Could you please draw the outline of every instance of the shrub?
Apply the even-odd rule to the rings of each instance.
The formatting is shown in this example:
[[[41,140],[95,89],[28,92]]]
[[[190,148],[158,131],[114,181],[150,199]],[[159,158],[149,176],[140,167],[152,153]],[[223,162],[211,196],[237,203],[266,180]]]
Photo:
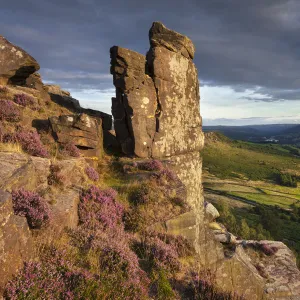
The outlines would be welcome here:
[[[34,107],[35,103],[35,102],[33,98],[25,94],[16,94],[14,97],[14,102],[17,104],[25,107],[30,106],[34,109],[37,109]]]
[[[145,204],[145,203],[149,202],[150,192],[150,188],[148,184],[144,183],[141,184],[141,185],[137,187],[130,193],[129,198],[130,202],[135,205]]]
[[[111,189],[102,190],[95,186],[91,186],[90,188],[82,192],[81,196],[81,200],[79,206],[79,216],[80,222],[84,224],[87,228],[96,228],[98,227],[104,230],[117,230],[117,227],[123,227],[122,219],[124,211],[123,206],[116,202],[116,197],[117,193],[115,190]]]
[[[31,155],[36,156],[45,157],[49,157],[48,151],[47,151],[45,147],[42,143],[40,139],[40,137],[38,133],[33,131],[20,131],[15,134],[15,140],[21,144],[23,150]]]
[[[46,201],[36,193],[24,189],[20,189],[12,192],[12,198],[14,213],[17,215],[26,217],[28,223],[31,228],[40,228],[45,225],[50,221],[50,210]]]
[[[43,255],[41,262],[29,262],[25,263],[23,268],[16,277],[7,284],[4,295],[6,299],[64,299],[68,300],[75,299],[99,299],[97,296],[100,288],[100,284],[91,273],[85,270],[75,268],[72,263],[64,258],[64,253],[60,252],[53,248],[52,248],[47,251],[47,255]]]
[[[276,180],[276,181],[279,185],[291,187],[297,187],[297,178],[288,174],[283,174],[281,173],[277,175]]]
[[[64,176],[60,174],[61,169],[62,168],[57,165],[51,165],[50,168],[50,173],[47,179],[48,179],[48,184],[51,185],[62,185],[64,181]]]
[[[0,103],[0,121],[17,122],[19,122],[21,118],[19,109],[15,106],[13,102],[8,100],[2,100]]]
[[[201,299],[224,300],[244,300],[244,296],[240,296],[235,293],[225,292],[218,291],[215,286],[215,278],[209,273],[207,276],[206,274],[202,277],[195,273],[192,273],[192,277],[190,283],[190,285],[187,292],[188,292],[189,299]]]
[[[148,280],[145,273],[140,269],[139,265],[138,258],[134,252],[130,250],[126,244],[118,242],[113,242],[111,241],[108,246],[102,247],[99,259],[101,271],[105,274],[106,280],[109,280],[117,284],[122,289],[127,290],[132,297],[132,299],[137,299],[141,294],[146,295],[146,287],[148,284]]]
[[[99,179],[99,175],[97,171],[92,167],[88,166],[87,168],[86,166],[85,172],[89,179],[93,181],[98,181]]]
[[[274,246],[271,246],[267,244],[260,244],[259,249],[265,254],[269,256],[274,255],[278,250],[278,248]]]
[[[66,142],[61,144],[62,148],[62,153],[65,155],[74,157],[78,157],[80,156],[80,152],[78,148],[76,146],[73,141],[68,141]]]
[[[178,259],[179,258],[178,254],[174,245],[168,244],[163,241],[157,236],[152,234],[150,235],[146,235],[145,239],[142,246],[145,257],[152,263],[152,267],[160,270],[160,269],[173,272],[174,271],[178,271],[180,267],[180,263]]]
[[[151,171],[160,171],[164,169],[163,164],[158,160],[148,160],[150,161],[146,161],[138,163],[138,168],[142,170]]]

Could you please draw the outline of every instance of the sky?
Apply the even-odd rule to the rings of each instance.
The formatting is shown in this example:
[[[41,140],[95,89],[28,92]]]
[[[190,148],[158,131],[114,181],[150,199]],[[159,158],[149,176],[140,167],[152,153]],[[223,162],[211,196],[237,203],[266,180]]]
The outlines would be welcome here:
[[[200,83],[201,107],[200,111],[205,125],[232,125],[290,123],[300,123],[300,0],[294,0],[154,0],[148,1],[134,0],[11,0],[1,4],[0,17],[0,34],[13,43],[23,48],[37,60],[41,67],[40,72],[45,83],[59,84],[62,88],[70,91],[73,97],[79,99],[82,106],[101,110],[110,113],[111,105],[111,98],[114,94],[114,89],[109,71],[110,67],[109,49],[113,44],[145,54],[149,48],[148,33],[153,21],[161,21],[169,28],[189,36],[196,46],[195,63],[198,69]]]

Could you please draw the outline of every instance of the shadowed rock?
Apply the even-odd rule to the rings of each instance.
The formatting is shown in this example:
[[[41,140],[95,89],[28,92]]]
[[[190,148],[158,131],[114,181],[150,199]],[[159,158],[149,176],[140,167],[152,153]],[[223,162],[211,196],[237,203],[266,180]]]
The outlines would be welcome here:
[[[0,36],[0,84],[6,84],[8,83],[16,85],[24,85],[28,77],[39,69],[40,67],[36,60],[25,51],[19,47],[14,45],[8,41],[2,36]]]

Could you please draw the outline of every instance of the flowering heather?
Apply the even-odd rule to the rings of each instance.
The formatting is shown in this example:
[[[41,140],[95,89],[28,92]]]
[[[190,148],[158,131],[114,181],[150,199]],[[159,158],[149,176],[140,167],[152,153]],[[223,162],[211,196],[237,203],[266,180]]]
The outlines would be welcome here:
[[[12,191],[12,198],[14,213],[17,215],[26,217],[28,223],[31,228],[40,228],[44,225],[48,223],[50,219],[50,210],[46,201],[36,193],[22,189]]]
[[[143,184],[139,186],[131,192],[130,197],[130,202],[135,205],[145,204],[145,203],[149,202],[150,198],[150,188],[148,184],[144,183]]]
[[[47,157],[49,156],[48,152],[45,147],[42,143],[40,139],[40,137],[38,133],[33,131],[20,131],[16,133],[16,141],[20,143],[22,147],[23,150],[29,154],[34,156]]]
[[[168,244],[163,241],[157,236],[153,236],[148,235],[145,239],[144,244],[144,253],[147,258],[152,262],[154,267],[170,271],[178,271],[180,267],[180,263],[178,259],[178,254],[174,245]]]
[[[79,205],[79,218],[81,222],[86,226],[90,228],[95,228],[99,227],[105,230],[116,230],[117,227],[123,226],[122,219],[124,211],[123,206],[116,202],[116,197],[117,193],[115,190],[111,189],[102,190],[95,186],[91,186],[88,190],[84,191],[81,195],[81,201]]]
[[[62,150],[63,154],[68,155],[66,156],[78,157],[80,156],[80,152],[78,148],[76,146],[73,141],[69,141],[67,142],[62,144]]]
[[[150,161],[146,161],[138,163],[138,168],[142,170],[151,171],[160,171],[164,169],[163,164],[158,160],[148,160]]]
[[[19,109],[15,106],[13,102],[8,100],[1,100],[0,105],[0,121],[18,122],[21,118]]]
[[[62,299],[70,300],[77,299],[97,299],[97,296],[99,288],[99,283],[88,271],[76,268],[72,263],[64,258],[64,253],[60,253],[55,249],[50,249],[47,254],[42,257],[42,262],[31,262],[25,263],[23,268],[16,277],[7,284],[5,292],[5,299],[19,300],[24,299],[47,299],[51,300]]]
[[[33,106],[34,109],[35,102],[33,98],[27,95],[23,94],[16,94],[14,97],[14,102],[17,104],[25,107],[29,106]]]
[[[195,252],[194,251],[193,247],[186,238],[180,235],[175,235],[163,233],[154,232],[150,234],[153,236],[156,236],[161,240],[167,244],[172,246],[176,251],[177,252],[179,257],[182,257],[191,255]]]
[[[87,168],[86,166],[85,172],[89,179],[93,181],[98,181],[99,179],[99,175],[97,171],[92,167],[88,166]]]
[[[123,289],[123,295],[129,292],[128,296],[132,297],[129,299],[140,299],[147,294],[147,287],[149,283],[145,272],[140,269],[139,264],[138,258],[134,252],[129,249],[128,245],[115,241],[116,242],[111,241],[108,245],[102,248],[99,259],[101,271],[107,279],[112,281]]]

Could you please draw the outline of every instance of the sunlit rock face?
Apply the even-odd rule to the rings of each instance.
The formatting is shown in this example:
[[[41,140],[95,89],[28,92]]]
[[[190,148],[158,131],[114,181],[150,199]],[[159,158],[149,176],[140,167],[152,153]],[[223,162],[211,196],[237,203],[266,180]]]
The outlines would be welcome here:
[[[256,268],[258,262],[254,262],[242,243],[238,244],[236,238],[222,227],[217,230],[210,229],[218,215],[217,211],[204,205],[204,196],[202,184],[202,162],[201,153],[204,143],[204,136],[202,130],[202,120],[200,114],[200,102],[198,73],[193,61],[195,48],[191,40],[187,37],[169,29],[159,22],[154,22],[149,32],[150,48],[146,56],[127,49],[115,46],[111,48],[111,71],[116,89],[116,97],[112,99],[112,110],[116,135],[124,153],[142,158],[154,158],[163,161],[171,170],[175,172],[186,188],[186,200],[191,208],[190,211],[168,220],[164,224],[165,229],[168,233],[185,236],[194,247],[196,253],[195,262],[201,271],[207,271],[214,276],[216,286],[221,289],[237,293],[247,299],[274,299],[275,291]],[[290,266],[281,271],[286,277],[297,278],[293,282],[298,280],[299,274],[295,271],[290,275],[288,268],[296,266],[293,262]],[[283,299],[297,299],[289,296],[298,295],[298,291],[293,285],[293,291],[282,292]],[[233,249],[228,256],[228,246]]]

